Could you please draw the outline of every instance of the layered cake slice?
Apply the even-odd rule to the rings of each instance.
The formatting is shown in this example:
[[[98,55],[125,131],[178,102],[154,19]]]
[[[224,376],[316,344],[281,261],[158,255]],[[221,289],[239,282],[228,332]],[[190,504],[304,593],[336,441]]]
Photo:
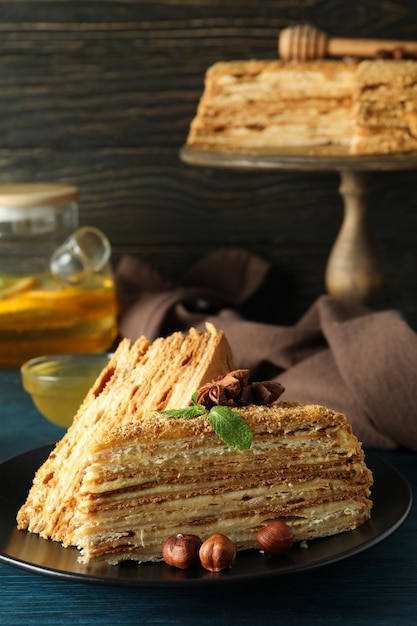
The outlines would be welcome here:
[[[203,94],[201,98],[187,138],[187,146],[205,150],[241,152],[252,154],[301,152],[305,154],[382,154],[417,150],[416,105],[417,61],[384,59],[355,62],[327,60],[304,61],[258,60],[217,62],[207,70]]]
[[[189,336],[178,333],[150,344],[143,338],[132,344],[123,341],[85,399],[72,425],[36,474],[30,492],[17,517],[18,527],[80,550],[80,560],[85,563],[98,559],[114,564],[124,560],[157,561],[162,559],[162,546],[166,538],[176,533],[195,534],[204,540],[214,533],[223,533],[233,541],[238,550],[256,547],[257,531],[273,520],[284,521],[292,530],[296,542],[353,530],[369,518],[372,504],[369,498],[372,476],[365,464],[363,451],[344,415],[323,407],[278,400],[283,388],[276,383],[250,383],[247,370],[233,370],[230,350],[224,335],[209,325],[206,332],[190,331]]]

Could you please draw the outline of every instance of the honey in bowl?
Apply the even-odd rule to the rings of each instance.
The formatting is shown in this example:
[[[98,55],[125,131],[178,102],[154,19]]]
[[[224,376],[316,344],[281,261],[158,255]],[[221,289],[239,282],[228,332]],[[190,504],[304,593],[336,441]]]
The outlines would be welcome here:
[[[35,405],[43,416],[58,426],[67,427],[71,424],[78,409],[90,388],[111,357],[111,353],[101,353],[97,354],[68,354],[41,356],[30,360],[22,365],[21,370],[22,383],[25,390],[30,394]]]

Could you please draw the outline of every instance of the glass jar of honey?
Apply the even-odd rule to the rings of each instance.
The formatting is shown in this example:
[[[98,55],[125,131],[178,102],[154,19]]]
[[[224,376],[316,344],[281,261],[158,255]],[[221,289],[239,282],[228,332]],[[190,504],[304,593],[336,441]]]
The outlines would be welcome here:
[[[86,227],[78,228],[78,188],[68,185],[21,184],[17,185],[0,185],[0,368],[19,368],[27,359],[46,354],[107,351],[117,335],[117,309],[113,274],[110,263],[110,245],[103,233],[97,229]]]

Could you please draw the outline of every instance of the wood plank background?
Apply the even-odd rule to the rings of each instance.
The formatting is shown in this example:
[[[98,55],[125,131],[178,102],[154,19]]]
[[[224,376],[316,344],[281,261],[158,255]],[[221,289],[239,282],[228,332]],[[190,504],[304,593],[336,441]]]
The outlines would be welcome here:
[[[271,322],[293,322],[324,290],[324,266],[343,217],[337,174],[281,172],[247,173],[193,167],[180,162],[179,153],[202,91],[205,69],[218,59],[275,58],[278,32],[290,24],[307,21],[335,36],[417,39],[417,2],[410,0],[344,2],[340,0],[283,0],[250,2],[243,0],[128,1],[0,0],[0,182],[66,182],[78,185],[81,191],[80,222],[102,227],[113,244],[115,265],[123,253],[135,253],[171,278],[179,279],[186,268],[211,250],[226,246],[241,246],[273,262],[276,299],[281,304],[270,313]],[[375,306],[399,308],[412,321],[417,319],[417,197],[415,172],[373,173],[368,221],[385,268],[385,288]]]

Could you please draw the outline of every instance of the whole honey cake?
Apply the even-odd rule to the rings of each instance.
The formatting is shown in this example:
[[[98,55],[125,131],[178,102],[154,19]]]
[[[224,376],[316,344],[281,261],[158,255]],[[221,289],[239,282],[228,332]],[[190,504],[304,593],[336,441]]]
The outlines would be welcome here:
[[[405,153],[417,150],[417,62],[413,60],[376,59],[359,61],[339,60],[290,61],[274,60],[218,62],[208,69],[205,79],[205,87],[187,139],[187,146],[205,150],[256,153],[292,150],[310,153],[319,153],[361,155]]]
[[[29,493],[17,516],[18,528],[79,549],[82,563],[101,560],[114,564],[124,560],[162,561],[162,546],[167,537],[177,533],[195,534],[204,540],[216,533],[224,533],[239,550],[257,547],[256,533],[272,521],[281,521],[291,528],[295,541],[309,540],[355,529],[370,517],[372,476],[365,464],[361,446],[344,415],[324,407],[281,400],[282,387],[276,383],[249,383],[247,370],[234,370],[232,355],[225,336],[209,324],[205,332],[190,329],[189,334],[177,333],[150,343],[143,337],[134,343],[124,339],[87,395],[69,429],[37,472]],[[231,431],[233,442],[220,435],[210,418],[213,407],[232,411],[245,433],[245,445],[237,445],[238,432]],[[203,409],[187,419],[183,407],[189,407],[192,398],[191,408]]]

